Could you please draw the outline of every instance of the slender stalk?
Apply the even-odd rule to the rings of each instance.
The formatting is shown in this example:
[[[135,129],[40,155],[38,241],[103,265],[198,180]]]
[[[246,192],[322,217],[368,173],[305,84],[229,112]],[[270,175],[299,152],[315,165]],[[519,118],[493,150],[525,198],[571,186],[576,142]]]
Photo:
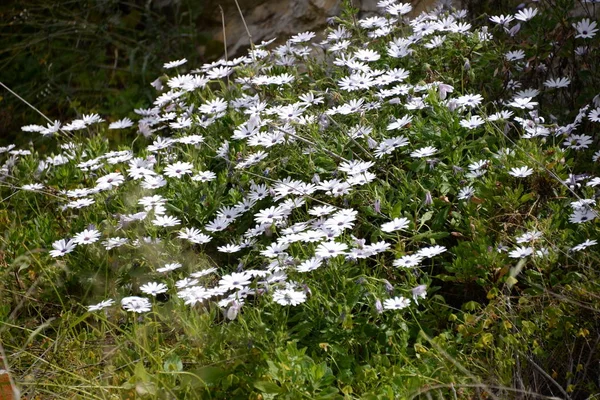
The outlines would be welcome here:
[[[46,120],[51,124],[54,124],[54,121],[51,120],[44,114],[38,109],[24,99],[16,93],[13,91],[2,82],[0,80],[0,85],[20,100],[39,114]],[[59,131],[68,137],[72,137],[72,134],[66,132],[61,129],[59,129]]]
[[[238,0],[235,0],[235,3],[239,12],[241,18],[248,36],[250,43],[252,49],[256,48],[253,42],[252,36],[250,32],[244,17],[240,6]]]

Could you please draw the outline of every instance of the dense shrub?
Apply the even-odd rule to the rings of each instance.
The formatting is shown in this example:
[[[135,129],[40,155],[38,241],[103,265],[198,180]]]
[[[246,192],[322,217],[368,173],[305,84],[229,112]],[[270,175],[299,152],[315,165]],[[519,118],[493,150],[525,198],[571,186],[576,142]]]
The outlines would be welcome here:
[[[255,43],[247,56],[191,68],[185,59],[164,64],[164,73],[153,85],[159,93],[151,107],[136,109],[137,120],[104,118],[93,112],[66,123],[24,126],[23,131],[52,138],[63,151],[43,158],[32,148],[3,147],[3,285],[2,332],[8,363],[24,392],[50,397],[131,398],[430,398],[584,398],[598,392],[598,303],[596,175],[599,113],[596,23],[570,14],[573,5],[528,7],[510,15],[484,17],[490,22],[476,27],[464,21],[466,12],[442,6],[410,20],[408,4],[381,1],[381,17],[355,18],[350,8],[319,40],[312,32],[299,33],[280,46]],[[130,146],[116,146],[105,137],[116,128],[139,133]]]

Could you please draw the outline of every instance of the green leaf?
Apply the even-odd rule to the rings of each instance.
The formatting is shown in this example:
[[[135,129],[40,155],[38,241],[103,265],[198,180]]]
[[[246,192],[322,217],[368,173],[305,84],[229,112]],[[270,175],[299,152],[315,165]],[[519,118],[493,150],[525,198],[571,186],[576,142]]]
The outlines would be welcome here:
[[[520,198],[520,202],[522,203],[526,203],[527,202],[535,197],[535,193],[527,193]]]
[[[518,280],[512,276],[508,276],[506,280],[506,284],[508,287],[512,287],[513,286],[517,283],[518,283]]]
[[[138,382],[135,386],[136,393],[143,398],[147,396],[154,396],[157,394],[157,390],[156,385],[152,382]]]
[[[227,371],[217,367],[207,366],[190,371],[188,374],[182,374],[180,379],[183,385],[195,388],[203,387],[208,386],[214,386],[218,384],[223,377],[227,375]]]
[[[473,301],[470,301],[463,304],[462,308],[467,311],[474,311],[478,309],[481,305],[477,302]]]
[[[144,382],[144,381],[148,381],[150,380],[150,376],[147,372],[142,361],[141,361],[136,364],[134,371],[134,375],[137,379],[138,380]]]
[[[283,389],[276,384],[272,382],[266,381],[258,381],[254,383],[254,387],[264,393],[273,394],[281,393]]]
[[[330,171],[335,169],[336,165],[334,161],[333,161],[331,157],[320,156],[315,158],[314,162],[317,168],[321,168],[325,171]]]
[[[445,282],[452,282],[457,280],[458,279],[454,276],[449,275],[445,274],[439,274],[434,277]]]
[[[269,360],[267,360],[267,362],[269,373],[272,377],[277,377],[279,373],[279,367],[273,362]]]
[[[342,398],[340,394],[338,389],[334,387],[328,387],[319,393],[315,398],[316,399],[323,399],[323,400],[327,399],[331,399]]]
[[[433,211],[426,211],[428,212],[424,213],[420,219],[420,226],[422,226],[433,217],[434,213]]]
[[[425,239],[428,239],[439,240],[449,236],[449,232],[436,232],[428,231],[423,233],[415,235],[410,239],[413,241],[417,241]]]
[[[481,335],[480,342],[483,346],[488,347],[494,342],[494,337],[492,333],[486,332]]]
[[[401,216],[402,204],[403,206],[402,202],[397,202],[393,207],[391,213],[390,212],[392,218],[396,218]]]
[[[522,323],[523,330],[527,335],[531,335],[532,334],[536,331],[537,327],[537,325],[536,324],[532,322],[527,320],[524,320],[520,323]]]
[[[489,292],[488,292],[486,297],[490,300],[496,298],[499,294],[500,293],[498,289],[496,287],[492,287]]]
[[[179,214],[183,214],[183,210],[182,210],[175,206],[169,203],[167,203],[166,205],[165,203],[165,208],[170,211],[172,211]]]

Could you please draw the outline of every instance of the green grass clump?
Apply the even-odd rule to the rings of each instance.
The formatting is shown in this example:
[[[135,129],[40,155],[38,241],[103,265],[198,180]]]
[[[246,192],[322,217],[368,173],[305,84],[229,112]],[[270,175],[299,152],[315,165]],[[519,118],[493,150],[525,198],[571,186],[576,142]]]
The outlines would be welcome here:
[[[136,110],[137,120],[117,120],[91,113],[69,122],[22,127],[56,142],[60,153],[41,156],[35,148],[3,147],[2,223],[2,340],[6,366],[21,392],[31,398],[166,399],[193,398],[381,399],[440,398],[586,398],[598,392],[598,272],[596,195],[600,106],[597,95],[599,74],[592,73],[598,64],[595,24],[568,13],[572,6],[527,8],[508,16],[482,16],[468,23],[464,12],[443,7],[410,19],[410,5],[381,1],[381,16],[356,20],[350,11],[319,38],[306,31],[273,48],[270,43],[254,44],[247,56],[191,68],[184,59],[164,64],[153,106]],[[117,128],[139,133],[130,146],[114,145],[106,135]]]

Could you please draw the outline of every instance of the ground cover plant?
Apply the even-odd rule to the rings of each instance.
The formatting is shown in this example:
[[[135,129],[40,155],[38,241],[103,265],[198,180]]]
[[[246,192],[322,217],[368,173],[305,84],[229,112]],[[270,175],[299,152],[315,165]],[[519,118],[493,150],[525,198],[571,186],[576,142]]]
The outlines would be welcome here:
[[[246,56],[193,67],[184,58],[164,64],[164,73],[153,83],[158,95],[151,107],[136,109],[137,121],[85,113],[73,121],[25,125],[22,132],[56,142],[61,152],[43,156],[33,147],[2,147],[2,300],[0,308],[3,358],[17,391],[30,398],[248,398],[252,399],[591,398],[599,392],[598,257],[597,249],[598,123],[600,119],[597,28],[593,3],[580,4],[585,16],[573,14],[574,3],[566,1],[523,7],[509,15],[483,15],[468,23],[465,12],[442,4],[429,12],[409,19],[410,4],[380,1],[381,16],[358,19],[350,6],[320,39],[312,32],[300,32],[278,47],[268,42],[254,44]],[[126,130],[138,134],[128,147],[106,140],[110,130]]]

